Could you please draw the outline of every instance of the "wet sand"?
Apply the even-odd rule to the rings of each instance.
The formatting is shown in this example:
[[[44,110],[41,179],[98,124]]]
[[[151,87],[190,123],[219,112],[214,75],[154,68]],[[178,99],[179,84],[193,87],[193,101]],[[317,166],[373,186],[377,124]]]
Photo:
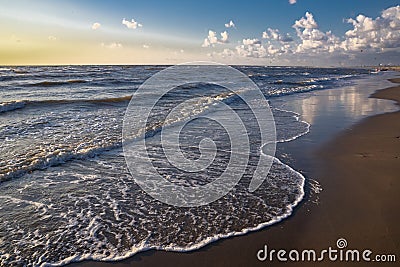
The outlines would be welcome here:
[[[397,264],[400,259],[400,214],[400,111],[365,118],[304,157],[308,160],[306,166],[294,166],[304,170],[308,177],[314,177],[321,183],[323,190],[316,199],[311,192],[308,184],[306,199],[297,207],[291,217],[277,224],[260,231],[241,236],[218,241],[194,252],[182,253],[150,250],[135,255],[129,259],[119,262],[106,263],[89,261],[68,266],[228,266],[373,266],[397,266],[393,263],[343,262],[331,262],[327,260],[320,262],[279,262],[275,257],[273,262],[268,261],[260,262],[256,256],[257,252],[266,245],[271,249],[299,250],[306,249],[322,250],[331,247],[336,250],[336,239],[345,238],[348,244],[347,249],[369,249],[373,252],[371,258],[378,254],[396,254]],[[400,85],[377,91],[371,97],[393,100],[400,104]],[[295,158],[307,152],[300,150],[294,153]],[[391,81],[400,83],[400,78]]]

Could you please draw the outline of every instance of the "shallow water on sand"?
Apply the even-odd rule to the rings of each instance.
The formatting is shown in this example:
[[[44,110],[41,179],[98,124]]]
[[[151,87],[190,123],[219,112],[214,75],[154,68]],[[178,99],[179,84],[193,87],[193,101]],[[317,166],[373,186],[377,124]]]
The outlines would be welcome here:
[[[145,66],[67,66],[63,67],[35,67],[1,68],[0,73],[0,144],[0,261],[1,265],[26,266],[38,266],[46,264],[61,264],[84,259],[115,260],[127,257],[139,251],[151,248],[181,251],[196,249],[214,240],[260,228],[278,221],[290,215],[293,207],[303,198],[304,176],[281,159],[279,150],[266,180],[253,194],[246,189],[252,177],[252,167],[261,145],[252,126],[251,115],[234,96],[224,94],[215,87],[202,83],[181,88],[182,92],[198,97],[221,100],[240,113],[246,122],[254,142],[249,161],[249,167],[240,182],[229,194],[209,205],[195,208],[179,208],[160,203],[149,196],[140,189],[127,169],[121,145],[121,136],[123,117],[131,95],[142,82],[164,66],[149,67]],[[255,81],[270,102],[276,125],[278,142],[288,142],[309,133],[309,124],[318,118],[318,112],[312,112],[312,106],[326,106],[305,99],[303,93],[354,84],[354,79],[368,75],[367,70],[251,67],[237,67]],[[168,167],[157,145],[158,133],[148,136],[148,152],[165,176],[177,183],[204,184],[219,176],[229,160],[229,140],[224,131],[210,121],[196,120],[183,132],[184,140],[196,140],[203,136],[215,140],[221,151],[205,173],[191,178]],[[178,93],[159,107],[159,112],[164,112],[182,97]],[[200,152],[184,142],[183,147],[189,157],[197,157]],[[329,103],[336,103],[336,96],[328,94]],[[146,175],[146,170],[139,167],[137,175]],[[362,111],[362,115],[368,114],[368,107],[362,107]]]

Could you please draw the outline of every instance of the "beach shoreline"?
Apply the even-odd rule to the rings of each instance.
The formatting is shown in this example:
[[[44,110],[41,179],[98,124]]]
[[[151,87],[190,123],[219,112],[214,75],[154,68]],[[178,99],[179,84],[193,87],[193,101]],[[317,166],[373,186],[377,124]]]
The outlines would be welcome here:
[[[340,238],[345,238],[350,249],[370,249],[376,254],[396,254],[398,262],[400,231],[397,226],[400,217],[396,211],[400,206],[400,198],[397,192],[400,187],[399,178],[395,175],[400,173],[400,111],[395,111],[365,118],[343,131],[311,152],[307,157],[312,160],[306,166],[298,165],[309,177],[317,178],[323,189],[318,195],[318,199],[311,195],[310,182],[306,186],[306,198],[295,209],[290,217],[278,223],[259,231],[240,236],[219,240],[195,251],[183,253],[152,250],[141,252],[125,260],[117,262],[99,262],[87,261],[69,264],[68,266],[211,266],[274,266],[278,265],[293,266],[309,266],[311,262],[280,262],[276,259],[272,262],[267,261],[261,262],[256,257],[257,252],[266,245],[272,249],[299,250],[312,248],[317,251],[336,246],[336,241]],[[371,97],[396,101],[399,106],[400,100],[400,86],[394,86],[374,92]],[[340,262],[324,261],[316,264],[323,266],[341,266]],[[369,261],[350,264],[365,265],[372,265]],[[400,83],[400,79],[390,79],[394,83]],[[395,263],[385,263],[385,266],[395,266]],[[297,151],[297,156],[301,155],[302,151]]]

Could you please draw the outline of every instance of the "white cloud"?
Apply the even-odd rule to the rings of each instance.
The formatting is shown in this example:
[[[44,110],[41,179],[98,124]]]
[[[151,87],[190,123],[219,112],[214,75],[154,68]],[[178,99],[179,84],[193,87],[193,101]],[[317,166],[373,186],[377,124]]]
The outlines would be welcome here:
[[[292,26],[296,29],[301,28],[309,29],[318,28],[318,26],[312,14],[308,12],[307,11],[304,18],[303,16],[300,20],[296,20],[294,25]]]
[[[361,14],[353,18],[348,19],[347,22],[353,25],[353,29],[347,31],[343,39],[337,38],[331,31],[325,32],[320,31],[316,22],[312,14],[307,12],[305,16],[295,22],[293,26],[296,30],[297,35],[300,39],[301,43],[297,47],[296,52],[302,53],[305,52],[323,52],[334,53],[332,52],[361,51],[368,50],[372,52],[381,51],[385,49],[396,48],[400,47],[400,6],[395,6],[384,10],[381,15],[374,19]]]
[[[146,44],[142,44],[144,45],[142,46],[145,50],[146,49],[150,48],[150,46]]]
[[[315,61],[324,64],[328,63],[333,65],[352,64],[372,64],[376,63],[376,59],[379,55],[380,60],[391,62],[395,61],[400,56],[400,6],[396,6],[385,9],[377,18],[365,16],[361,14],[345,21],[352,25],[351,29],[347,31],[343,37],[338,37],[331,31],[322,31],[314,17],[310,12],[306,12],[304,16],[294,21],[292,27],[297,35],[293,38],[289,33],[282,33],[277,29],[268,28],[262,34],[262,41],[257,38],[248,38],[244,39],[233,49],[226,48],[218,51],[211,51],[209,55],[223,57],[223,58],[236,56],[239,57],[270,58],[271,62],[279,59],[282,62],[295,62],[303,64],[309,63],[311,58]],[[204,40],[203,46],[208,47],[213,47],[218,43],[228,40],[227,32],[221,33],[221,39],[218,38],[217,32],[213,31],[209,31],[208,37]],[[360,52],[364,53],[362,57],[358,56]]]
[[[206,47],[215,46],[215,44],[220,43],[225,43],[229,42],[228,40],[229,36],[227,32],[227,31],[222,32],[220,33],[221,37],[221,39],[218,39],[217,34],[215,31],[209,30],[208,35],[204,40],[202,46],[202,47]]]
[[[333,52],[340,47],[340,42],[339,38],[333,35],[331,31],[324,33],[318,29],[318,25],[314,19],[313,15],[307,11],[304,18],[303,16],[300,20],[296,20],[292,27],[295,28],[297,35],[301,42],[297,47],[296,52],[300,53],[307,52]]]
[[[133,19],[130,21],[129,21],[124,18],[122,21],[122,24],[126,26],[126,27],[132,29],[136,29],[144,26]]]
[[[351,18],[346,21],[352,24],[353,28],[345,33],[346,40],[344,40],[342,46],[344,50],[357,51],[365,49],[370,49],[374,51],[380,51],[389,48],[396,48],[400,47],[400,6],[396,6],[384,10],[380,16],[374,19],[361,14],[354,19]]]
[[[241,45],[236,46],[236,52],[237,52],[239,56],[248,57],[256,57],[256,58],[260,57],[264,57],[267,55],[267,51],[263,45],[262,45],[260,40],[259,40],[255,38],[253,39],[243,39]]]
[[[97,22],[96,22],[92,24],[91,28],[92,30],[96,30],[100,28],[101,26],[101,24]]]
[[[228,28],[232,28],[233,27],[234,29],[235,25],[234,23],[231,19],[229,22],[225,24],[225,27]]]
[[[228,41],[228,36],[229,38],[227,31],[222,32],[220,33],[221,37],[220,42],[225,43],[229,42]]]
[[[250,45],[261,44],[261,41],[255,38],[253,39],[243,39],[242,41],[243,45]]]
[[[203,42],[202,47],[210,47],[211,45],[210,40],[209,42],[208,38],[205,38]]]
[[[266,32],[265,30],[262,35],[262,38],[265,39],[269,39],[282,42],[282,43],[291,42],[293,41],[293,38],[287,33],[283,35],[281,34],[280,33],[278,29],[274,29],[268,28]]]
[[[48,36],[48,40],[52,41],[56,41],[57,39],[57,37],[53,36]]]
[[[274,40],[279,40],[280,38],[279,30],[278,29],[274,29],[268,28],[268,30],[270,33],[270,38]]]
[[[332,52],[340,46],[340,40],[330,32],[324,33],[318,29],[318,25],[311,13],[307,12],[304,17],[301,18],[294,23],[293,27],[296,31],[299,41],[295,42],[292,37],[287,33],[282,35],[278,29],[269,28],[262,33],[262,38],[268,40],[263,44],[258,38],[253,38],[243,39],[241,45],[236,46],[236,51],[239,56],[260,58],[265,57],[273,58],[280,55],[289,54],[311,52]]]
[[[294,4],[296,4],[297,0],[289,0],[289,3],[293,5]]]
[[[121,48],[124,46],[121,43],[117,42],[113,42],[109,44],[101,43],[101,46],[107,48],[112,49]]]
[[[216,36],[216,32],[211,30],[209,30],[208,35],[204,40],[204,43],[203,41],[202,47],[206,47],[213,46],[218,42],[218,40]]]
[[[281,52],[280,48],[275,46],[271,44],[268,44],[266,47],[267,53],[270,55],[274,55],[280,52]]]

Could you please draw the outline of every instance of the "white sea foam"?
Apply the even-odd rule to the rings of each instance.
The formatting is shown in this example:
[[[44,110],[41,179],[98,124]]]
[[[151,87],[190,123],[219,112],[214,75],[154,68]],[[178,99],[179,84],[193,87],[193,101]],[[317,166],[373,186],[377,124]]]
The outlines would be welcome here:
[[[297,205],[303,197],[304,176],[279,160],[275,158],[274,160],[276,164],[281,165],[289,172],[288,176],[293,177],[299,177],[300,181],[297,186],[300,193],[296,195],[296,199],[291,203],[286,203],[285,212],[256,225],[249,227],[245,227],[239,231],[233,231],[208,236],[203,233],[198,237],[198,241],[183,246],[175,244],[163,245],[157,245],[151,242],[146,241],[146,239],[123,252],[109,248],[106,252],[99,248],[108,244],[104,241],[100,241],[97,236],[101,230],[105,228],[103,217],[107,213],[101,212],[93,218],[92,211],[82,211],[78,214],[74,215],[67,212],[62,212],[58,214],[67,221],[69,226],[65,230],[64,235],[68,234],[68,229],[72,229],[76,227],[82,227],[82,222],[87,220],[87,226],[83,229],[79,230],[80,236],[88,240],[95,240],[94,247],[91,248],[92,253],[72,254],[64,258],[60,258],[56,261],[47,261],[45,255],[54,249],[49,242],[43,249],[47,252],[39,257],[34,266],[61,266],[68,263],[86,260],[109,261],[114,261],[127,258],[141,251],[152,249],[171,251],[180,251],[182,252],[196,250],[210,243],[223,238],[240,235],[263,228],[269,225],[276,223],[289,216],[292,212],[293,207]],[[118,201],[115,200],[108,191],[104,196],[103,204],[93,205],[95,207],[99,208],[108,206],[113,215],[113,227],[122,230],[118,225],[123,215],[124,221],[128,217],[134,223],[129,225],[135,225],[135,218],[122,211]],[[86,194],[82,200],[76,199],[75,206],[80,202],[92,201],[96,196],[92,194]],[[82,182],[98,182],[95,176],[90,177],[86,174],[80,178]],[[49,237],[42,236],[38,239],[39,234],[37,231],[33,234],[37,240],[44,240],[37,243],[37,245],[41,245],[46,240],[50,240]],[[147,217],[147,214],[151,215],[152,211],[142,211],[138,210],[135,214]],[[51,219],[54,216],[47,214],[43,214],[41,220]],[[113,234],[120,244],[122,241],[121,236],[117,234]],[[128,192],[132,190],[127,187],[123,187],[121,192]],[[75,184],[79,187],[80,182],[72,180],[69,184]],[[39,207],[39,202],[32,203],[28,203]],[[23,191],[29,192],[29,188],[24,188]],[[78,148],[83,149],[87,145],[83,145]],[[213,233],[212,228],[206,232]],[[22,242],[29,242],[29,234],[27,240]],[[102,162],[102,166],[107,166]],[[124,199],[129,198],[127,195]],[[262,199],[258,200],[263,203]]]
[[[44,106],[42,101],[30,96],[24,105],[31,102],[41,115],[29,114],[24,118],[1,126],[2,153],[12,159],[7,167],[17,170],[24,165],[18,153],[23,151],[33,165],[31,169],[20,171],[30,174],[2,184],[1,201],[9,204],[0,206],[3,223],[0,241],[0,265],[21,262],[27,266],[61,266],[71,262],[87,260],[114,261],[127,258],[141,251],[152,249],[175,251],[188,251],[195,250],[219,239],[248,233],[278,222],[291,215],[294,207],[303,199],[305,177],[300,173],[278,159],[274,158],[275,172],[265,182],[265,189],[250,194],[245,187],[234,188],[226,199],[205,210],[186,210],[181,214],[174,208],[161,206],[139,189],[125,168],[123,157],[116,152],[120,150],[120,114],[124,107],[106,109],[102,112],[97,112],[102,107],[116,105],[115,101],[104,101],[98,105],[94,102],[82,101],[46,102]],[[325,88],[326,83],[332,84],[336,78],[341,79],[348,77],[335,74],[319,79],[314,69],[278,68],[267,68],[259,73],[250,66],[242,68],[253,72],[253,79],[262,79],[259,84],[265,84],[265,95],[278,96]],[[113,84],[133,72],[126,72],[110,81],[103,75],[115,75],[114,67],[103,67],[99,77],[86,79],[87,69],[79,73],[79,67],[57,68],[57,74],[64,76],[69,72],[78,72],[80,77],[57,77],[61,80],[85,78],[89,89],[81,95],[87,98],[116,88],[102,88],[93,93],[91,84],[102,83]],[[275,109],[284,121],[278,142],[289,142],[309,133],[310,125],[297,113],[281,109]],[[188,109],[182,108],[180,115],[162,124],[149,125],[154,128],[176,124],[205,112],[219,101],[235,104],[232,95],[215,95],[206,97]],[[293,199],[282,199],[278,206],[268,206],[268,194],[271,188],[282,193],[290,192]],[[266,88],[273,80],[282,79],[287,75],[294,81],[302,79],[295,76],[300,74],[305,80],[303,84],[278,84],[272,88]],[[57,92],[57,86],[48,87],[61,99],[76,99],[75,92]],[[320,184],[311,183],[311,192],[317,194],[322,190]],[[280,71],[276,77],[270,78],[270,70]],[[117,96],[128,94],[119,92],[115,99],[120,99],[119,104],[127,100]],[[179,180],[174,173],[169,173],[169,180]],[[65,112],[64,104],[68,104],[74,112]],[[290,129],[284,128],[286,122],[290,123]],[[136,175],[146,175],[145,169]],[[55,108],[49,111],[48,102]],[[43,107],[47,107],[46,114],[41,111]],[[15,218],[19,218],[18,224],[14,223]],[[26,140],[21,145],[18,140]],[[56,71],[49,70],[53,76]],[[169,223],[171,228],[165,228]]]
[[[0,199],[7,199],[15,203],[22,203],[31,205],[39,209],[42,208],[43,208],[47,209],[48,207],[47,205],[42,203],[29,200],[21,199],[10,196],[8,196],[0,195]]]
[[[300,189],[300,193],[294,201],[288,205],[286,212],[266,222],[261,223],[253,227],[244,228],[240,231],[233,231],[228,233],[211,235],[213,236],[203,237],[201,241],[188,246],[182,246],[168,245],[162,246],[149,244],[145,239],[140,243],[132,247],[123,254],[111,252],[110,250],[108,256],[100,253],[96,254],[76,254],[54,263],[43,263],[39,266],[62,266],[74,262],[78,262],[87,260],[104,261],[117,261],[126,259],[140,252],[154,249],[159,250],[179,252],[187,252],[197,250],[209,244],[218,240],[230,237],[243,235],[255,231],[262,229],[273,224],[277,223],[290,216],[293,210],[304,197],[304,189],[305,177],[300,173],[295,170],[288,165],[285,164],[275,157],[274,162],[283,166],[294,176],[300,177],[301,183],[298,184],[298,188]],[[90,232],[90,236],[94,236],[96,231],[100,226],[98,222],[94,219],[89,223]]]
[[[279,143],[289,142],[297,139],[300,137],[305,135],[309,133],[310,131],[311,124],[304,120],[301,120],[301,114],[300,114],[296,112],[278,108],[274,108],[272,109],[278,110],[284,112],[293,114],[293,119],[294,117],[296,121],[305,125],[306,125],[306,130],[299,133],[289,138],[285,139],[280,139],[276,141]]]

